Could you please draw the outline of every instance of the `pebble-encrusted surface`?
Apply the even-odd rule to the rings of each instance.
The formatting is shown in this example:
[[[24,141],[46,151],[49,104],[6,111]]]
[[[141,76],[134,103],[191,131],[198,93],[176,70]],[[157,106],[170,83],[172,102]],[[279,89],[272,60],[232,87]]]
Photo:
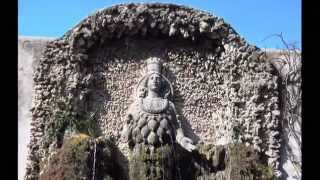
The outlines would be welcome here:
[[[116,140],[120,139],[120,131],[124,124],[124,116],[128,109],[135,86],[142,75],[146,59],[151,56],[157,56],[163,59],[167,78],[172,82],[175,93],[174,102],[188,136],[198,141],[209,142],[215,144],[226,144],[234,142],[241,142],[253,145],[257,151],[261,152],[267,156],[269,163],[279,176],[279,157],[280,139],[279,121],[280,115],[277,81],[278,77],[274,68],[265,61],[265,54],[256,47],[250,45],[242,38],[226,23],[222,19],[203,12],[186,7],[168,4],[127,4],[114,6],[100,11],[85,19],[61,38],[49,43],[46,49],[34,76],[35,86],[35,94],[33,102],[32,121],[29,162],[26,175],[27,179],[35,179],[40,171],[39,163],[56,146],[60,146],[61,140],[65,131],[71,127],[77,131],[86,131],[78,125],[74,127],[72,123],[82,121],[91,121],[90,116],[96,121],[98,130],[95,135],[113,136]],[[124,146],[119,142],[119,146]]]

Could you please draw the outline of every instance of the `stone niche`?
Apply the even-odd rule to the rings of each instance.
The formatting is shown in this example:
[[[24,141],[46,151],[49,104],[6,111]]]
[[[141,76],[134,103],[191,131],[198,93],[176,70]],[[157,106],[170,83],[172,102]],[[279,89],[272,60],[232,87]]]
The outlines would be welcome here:
[[[53,177],[57,179],[229,179],[275,179],[281,177],[279,162],[280,146],[280,118],[278,85],[279,77],[276,70],[266,59],[265,53],[257,47],[249,44],[227,23],[221,18],[211,15],[206,12],[179,5],[153,3],[155,4],[121,4],[100,10],[86,18],[60,38],[49,42],[35,71],[31,131],[26,179],[49,179]],[[162,70],[157,73],[171,86],[171,97],[163,96],[175,107],[173,113],[178,123],[177,127],[183,132],[182,144],[178,137],[170,143],[157,146],[141,143],[132,148],[124,136],[128,122],[128,112],[138,98],[135,94],[141,78],[148,74],[148,60],[151,58],[159,59]],[[186,148],[189,142],[192,148]]]

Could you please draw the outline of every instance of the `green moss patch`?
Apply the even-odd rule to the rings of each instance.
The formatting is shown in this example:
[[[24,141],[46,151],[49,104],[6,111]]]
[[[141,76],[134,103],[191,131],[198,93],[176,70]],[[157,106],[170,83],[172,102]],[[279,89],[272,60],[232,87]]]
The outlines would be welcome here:
[[[42,174],[40,174],[39,179],[42,180],[58,179],[62,180],[79,179],[85,179],[88,175],[90,170],[88,167],[87,163],[90,153],[90,137],[84,134],[78,134],[71,137],[70,139],[66,140],[61,149],[59,149],[57,153],[53,155],[51,160],[49,161]]]
[[[174,173],[175,169],[174,160],[174,148],[168,145],[157,148],[152,151],[148,146],[142,145],[133,150],[130,155],[129,162],[130,162],[129,171],[130,179],[134,180],[138,180],[159,179],[159,180],[164,179],[169,180],[174,179]]]
[[[97,140],[85,134],[80,133],[71,136],[71,137],[65,140],[61,148],[56,151],[47,163],[43,162],[43,164],[47,164],[43,167],[42,172],[39,177],[39,180],[50,180],[54,179],[65,180],[92,179],[93,175],[96,180],[107,180],[116,179],[123,176],[123,173],[121,168],[117,163],[115,152],[115,147],[111,141],[107,139]]]

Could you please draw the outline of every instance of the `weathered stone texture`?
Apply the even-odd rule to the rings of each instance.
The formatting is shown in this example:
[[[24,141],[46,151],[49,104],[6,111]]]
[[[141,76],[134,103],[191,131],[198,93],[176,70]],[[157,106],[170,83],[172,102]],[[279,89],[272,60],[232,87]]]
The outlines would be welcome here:
[[[220,145],[238,142],[253,146],[255,150],[265,155],[268,163],[279,177],[280,133],[280,117],[278,75],[275,68],[266,60],[265,53],[258,48],[250,45],[242,38],[226,23],[220,18],[190,8],[166,4],[128,4],[111,7],[100,11],[84,20],[62,37],[49,43],[46,48],[34,75],[35,89],[33,100],[31,137],[30,146],[29,165],[27,169],[27,179],[35,179],[40,171],[39,165],[54,149],[59,148],[67,131],[84,132],[94,137],[101,136],[113,137],[125,156],[127,154],[125,144],[121,141],[120,133],[123,126],[125,113],[132,101],[131,96],[142,72],[146,59],[151,56],[163,59],[166,76],[172,83],[175,95],[174,99],[179,117],[183,122],[184,129],[188,129],[187,135],[195,141]]]
[[[39,58],[44,47],[47,42],[53,39],[47,38],[33,37],[19,36],[18,41],[18,160],[19,164],[18,168],[19,180],[22,180],[25,173],[26,164],[27,158],[27,145],[30,140],[30,130],[31,126],[30,122],[31,118],[31,113],[30,111],[32,103],[33,86],[34,84],[32,76],[35,68],[39,62]]]
[[[283,179],[294,180],[301,179],[302,158],[301,147],[301,128],[302,118],[301,109],[302,111],[301,94],[302,93],[301,86],[302,81],[301,74],[301,69],[302,63],[301,56],[301,52],[297,50],[284,49],[282,50],[266,50],[268,59],[277,69],[280,75],[281,79],[280,90],[281,88],[281,96],[282,100],[281,106],[282,118],[281,116],[282,128],[283,126],[281,137],[282,141],[281,150],[281,165],[283,172]]]

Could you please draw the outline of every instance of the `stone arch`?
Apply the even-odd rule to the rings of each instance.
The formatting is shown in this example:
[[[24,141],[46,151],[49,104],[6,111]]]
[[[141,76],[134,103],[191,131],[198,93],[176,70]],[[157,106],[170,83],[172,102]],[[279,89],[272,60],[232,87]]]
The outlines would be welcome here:
[[[209,14],[205,12],[183,6],[157,3],[153,4],[122,4],[101,10],[86,18],[60,38],[53,41],[48,44],[34,76],[35,86],[35,95],[34,99],[29,160],[27,171],[27,178],[37,177],[40,170],[41,159],[49,153],[55,141],[65,134],[68,122],[57,120],[56,115],[56,110],[62,113],[68,112],[72,120],[76,121],[95,109],[100,108],[105,108],[105,102],[111,102],[115,95],[105,89],[104,84],[113,84],[106,74],[105,65],[117,60],[116,58],[106,59],[98,52],[107,51],[111,46],[105,44],[119,42],[121,48],[125,42],[125,38],[140,39],[151,37],[160,41],[164,38],[168,42],[188,42],[188,46],[196,51],[189,54],[188,49],[175,53],[179,58],[171,57],[167,63],[168,67],[177,65],[178,69],[172,68],[167,74],[175,84],[178,95],[177,100],[184,120],[193,122],[187,125],[189,130],[196,129],[196,133],[203,141],[211,141],[218,144],[230,143],[234,140],[250,143],[261,152],[268,154],[268,162],[276,171],[278,168],[279,140],[279,116],[277,80],[278,76],[272,66],[264,61],[264,53],[258,48],[249,44],[237,34],[235,30],[221,18]],[[108,135],[110,129],[118,127],[123,121],[111,117],[107,123],[98,126],[107,130],[103,135]],[[191,78],[196,79],[190,83],[190,87],[185,87],[181,80]],[[134,69],[135,74],[139,72],[139,67],[130,66],[127,71]],[[189,116],[194,111],[203,119]],[[136,77],[127,75],[132,85]],[[121,52],[119,64],[128,64],[132,61],[121,62]],[[208,137],[214,131],[216,137]],[[101,117],[108,114],[101,111]],[[168,53],[162,48],[160,53]],[[93,104],[85,104],[86,100]],[[189,68],[191,74],[184,68]],[[209,49],[202,50],[202,46]],[[182,111],[189,108],[190,111]],[[116,67],[110,64],[111,68]]]
[[[216,45],[221,46],[222,41],[227,42],[228,35],[236,32],[226,23],[220,18],[211,15],[205,12],[182,6],[171,4],[156,4],[124,4],[118,5],[98,11],[94,14],[89,16],[64,35],[63,38],[69,41],[72,48],[71,49],[84,53],[97,43],[100,43],[111,39],[112,38],[120,38],[124,36],[132,36],[136,35],[145,36],[149,33],[155,36],[179,37],[195,41],[204,38],[210,40]]]

